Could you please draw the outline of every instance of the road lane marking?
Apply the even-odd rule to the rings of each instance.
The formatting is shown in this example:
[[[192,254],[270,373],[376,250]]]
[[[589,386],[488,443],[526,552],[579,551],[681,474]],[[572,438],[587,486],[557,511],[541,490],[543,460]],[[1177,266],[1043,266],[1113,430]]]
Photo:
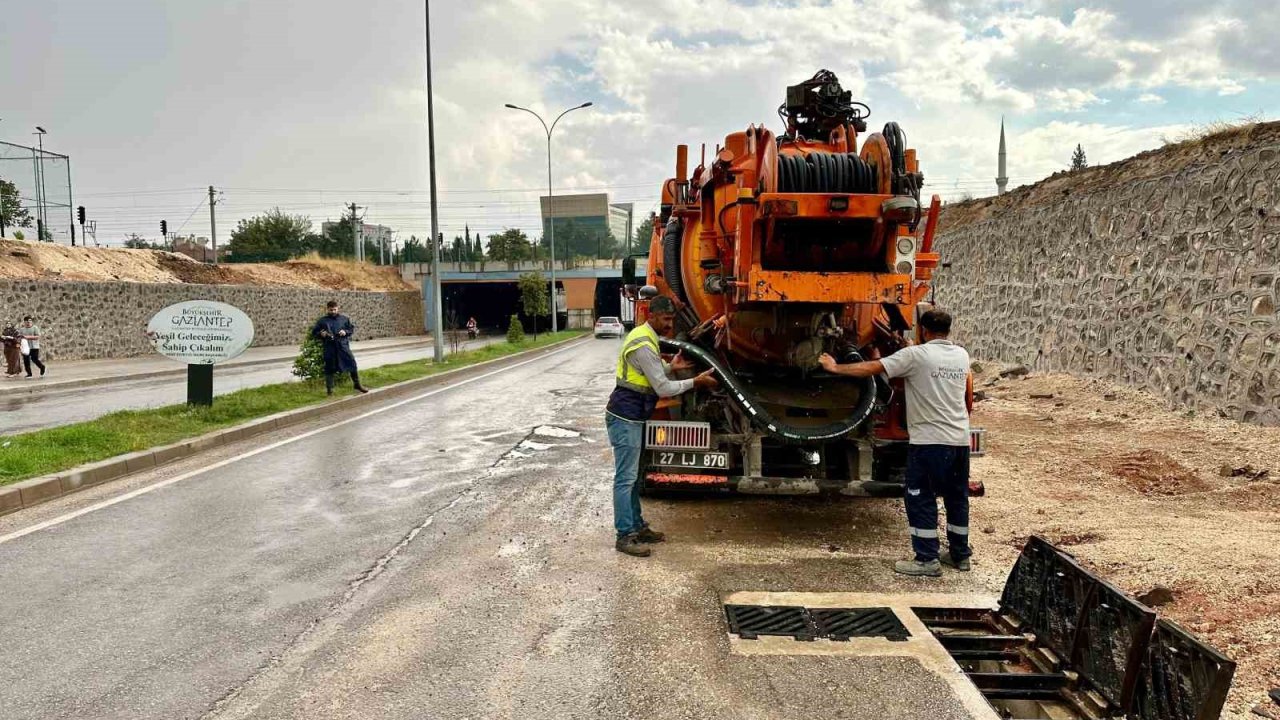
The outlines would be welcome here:
[[[264,446],[126,493],[121,495],[16,531],[0,537],[0,545],[36,532],[56,526],[77,518],[231,464],[351,423],[484,379],[533,363],[575,348],[580,343],[572,343],[567,346],[512,365],[507,366],[470,378],[463,379],[445,386],[377,408],[353,417],[285,439]]]

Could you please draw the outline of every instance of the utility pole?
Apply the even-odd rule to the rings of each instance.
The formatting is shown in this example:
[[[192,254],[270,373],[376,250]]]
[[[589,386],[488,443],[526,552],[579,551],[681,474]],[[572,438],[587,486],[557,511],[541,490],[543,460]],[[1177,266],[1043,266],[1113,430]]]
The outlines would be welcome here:
[[[351,223],[353,235],[354,249],[354,259],[358,262],[363,261],[363,245],[362,220],[356,215],[359,208],[354,202],[348,206],[351,212]]]
[[[440,260],[441,246],[438,225],[434,132],[431,62],[430,19],[429,0],[424,0],[425,20],[427,108],[431,226],[431,237],[435,247],[432,263],[433,304],[432,319],[434,355],[435,362],[441,362],[444,356],[443,333],[442,293],[440,271]]]
[[[214,187],[211,184],[208,189],[209,197],[210,221],[210,229],[212,253],[212,264],[218,265],[217,237],[216,228],[216,217],[215,208],[217,201]]]

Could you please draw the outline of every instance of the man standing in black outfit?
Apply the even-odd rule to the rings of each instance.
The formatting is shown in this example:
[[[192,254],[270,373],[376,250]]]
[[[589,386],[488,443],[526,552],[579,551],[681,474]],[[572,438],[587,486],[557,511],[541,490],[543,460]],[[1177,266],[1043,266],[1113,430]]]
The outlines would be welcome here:
[[[327,313],[318,319],[312,330],[312,335],[322,341],[325,381],[327,394],[332,395],[336,373],[349,373],[356,391],[362,393],[368,392],[359,381],[357,365],[350,347],[350,340],[355,330],[354,325],[348,317],[341,314],[338,303],[332,300],[327,303]]]

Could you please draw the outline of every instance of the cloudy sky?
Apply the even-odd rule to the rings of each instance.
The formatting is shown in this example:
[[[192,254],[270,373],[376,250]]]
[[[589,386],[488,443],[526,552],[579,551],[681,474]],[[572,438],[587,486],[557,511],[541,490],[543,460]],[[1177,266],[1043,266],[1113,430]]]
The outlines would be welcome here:
[[[538,231],[537,197],[545,188],[545,139],[535,118],[502,107],[507,101],[550,113],[590,100],[594,107],[570,114],[555,132],[556,192],[607,191],[615,202],[635,202],[638,216],[656,208],[656,189],[672,171],[676,143],[712,144],[753,122],[779,129],[775,112],[786,87],[828,67],[872,109],[871,127],[896,119],[920,154],[928,188],[949,199],[993,193],[999,122],[1006,118],[1012,186],[1032,182],[1066,165],[1077,142],[1094,165],[1120,159],[1207,122],[1280,114],[1280,16],[1271,0],[1034,0],[1030,2],[918,0],[437,0],[432,4],[440,221],[447,238],[468,226],[486,234],[512,226]],[[322,222],[350,201],[367,207],[366,219],[422,236],[429,226],[422,3],[408,0],[4,0],[0,33],[0,140],[28,144],[35,124],[47,128],[46,147],[71,156],[76,204],[86,204],[104,242],[118,243],[129,232],[157,237],[160,218],[184,233],[208,234],[207,185],[220,189],[219,232],[224,241],[235,219],[277,206]]]

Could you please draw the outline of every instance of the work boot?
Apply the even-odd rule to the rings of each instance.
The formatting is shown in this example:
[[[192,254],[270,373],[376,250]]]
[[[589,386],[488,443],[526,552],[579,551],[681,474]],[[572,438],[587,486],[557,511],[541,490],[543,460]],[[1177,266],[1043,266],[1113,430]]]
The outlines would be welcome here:
[[[895,573],[912,576],[940,577],[942,574],[940,564],[938,560],[926,561],[912,560],[897,561],[894,566]]]
[[[616,550],[625,554],[637,557],[648,557],[651,553],[650,549],[641,544],[637,533],[632,533],[617,539],[615,546]]]
[[[940,564],[962,572],[967,572],[971,570],[971,563],[969,558],[958,560],[954,559],[950,552],[945,552],[940,554],[939,559]]]
[[[637,540],[641,543],[659,543],[665,541],[665,534],[646,526],[636,533]]]

